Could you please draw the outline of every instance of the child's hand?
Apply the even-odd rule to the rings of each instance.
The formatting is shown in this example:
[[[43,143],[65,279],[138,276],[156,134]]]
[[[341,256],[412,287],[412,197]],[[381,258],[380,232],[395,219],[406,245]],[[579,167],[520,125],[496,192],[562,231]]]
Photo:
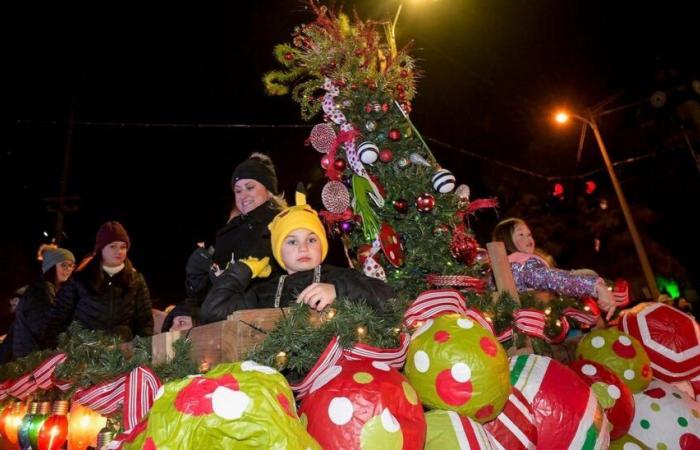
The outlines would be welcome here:
[[[239,260],[249,267],[252,273],[252,278],[265,278],[270,276],[271,272],[271,267],[269,263],[270,260],[268,256],[261,259],[254,257],[250,257]]]
[[[605,284],[600,283],[596,286],[597,300],[598,305],[602,310],[607,311],[606,321],[609,321],[613,316],[615,312],[616,308],[616,303],[613,297],[612,293]]]
[[[305,288],[299,295],[297,299],[297,303],[304,303],[313,309],[321,312],[324,308],[332,303],[336,297],[336,292],[334,284],[324,283],[313,283]]]

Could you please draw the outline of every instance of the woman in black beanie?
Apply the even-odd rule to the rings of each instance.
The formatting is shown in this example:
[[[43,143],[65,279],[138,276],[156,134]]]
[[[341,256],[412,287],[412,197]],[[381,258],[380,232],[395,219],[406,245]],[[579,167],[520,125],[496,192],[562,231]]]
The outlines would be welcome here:
[[[270,234],[267,226],[278,213],[287,206],[283,196],[279,194],[275,169],[270,157],[261,153],[253,153],[235,168],[231,180],[231,187],[234,193],[234,204],[228,221],[216,234],[214,249],[197,248],[189,258],[186,268],[186,279],[187,301],[177,305],[164,321],[162,331],[187,329],[194,325],[193,318],[197,316],[198,309],[218,275],[229,265],[240,259],[250,257],[262,258],[267,256],[273,261],[270,243]],[[275,264],[272,271],[280,270]]]

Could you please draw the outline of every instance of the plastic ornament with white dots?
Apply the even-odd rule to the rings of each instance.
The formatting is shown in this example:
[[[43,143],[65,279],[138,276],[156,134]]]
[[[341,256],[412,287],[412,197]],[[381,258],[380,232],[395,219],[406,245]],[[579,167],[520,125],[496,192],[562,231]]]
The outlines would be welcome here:
[[[631,389],[632,393],[636,393],[646,389],[652,377],[652,371],[649,358],[643,346],[633,337],[616,329],[611,328],[593,330],[581,339],[577,347],[576,354],[577,358],[581,358],[599,363],[612,371]]]
[[[418,395],[407,379],[394,368],[383,362],[366,360],[349,361],[342,360],[327,369],[313,382],[308,394],[303,397],[300,413],[308,418],[308,430],[326,450],[398,449],[411,450],[422,450],[424,446],[426,427],[423,409]]]
[[[185,378],[166,383],[162,388],[150,411],[145,430],[132,441],[123,445],[124,450],[171,448],[276,448],[321,450],[321,446],[311,436],[297,414],[293,393],[283,375],[273,368],[250,361],[219,364],[205,375]]]
[[[412,335],[404,372],[421,397],[425,405],[431,408],[455,411],[482,423],[492,420],[501,412],[507,400],[511,390],[506,352],[493,334],[473,319],[454,313],[450,313],[426,320]]]

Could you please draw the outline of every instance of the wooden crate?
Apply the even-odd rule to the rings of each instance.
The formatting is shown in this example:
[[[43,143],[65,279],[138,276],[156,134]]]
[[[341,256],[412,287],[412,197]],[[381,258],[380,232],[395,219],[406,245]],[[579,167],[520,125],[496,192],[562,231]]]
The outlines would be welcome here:
[[[174,354],[172,343],[181,338],[188,338],[192,343],[192,358],[204,368],[210,367],[221,362],[232,362],[241,360],[257,344],[262,342],[267,336],[266,332],[271,330],[288,310],[279,308],[243,310],[234,313],[225,320],[196,327],[186,331],[176,331],[163,333],[153,336],[152,343],[153,363],[157,364],[169,360]]]

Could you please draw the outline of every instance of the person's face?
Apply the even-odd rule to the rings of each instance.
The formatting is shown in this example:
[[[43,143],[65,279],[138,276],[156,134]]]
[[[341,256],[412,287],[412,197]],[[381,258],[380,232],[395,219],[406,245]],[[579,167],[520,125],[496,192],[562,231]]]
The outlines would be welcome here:
[[[67,260],[56,264],[56,275],[58,282],[63,283],[70,277],[73,272],[75,268],[75,262]]]
[[[101,253],[102,261],[103,264],[108,267],[115,267],[121,265],[126,260],[128,247],[126,243],[121,241],[115,241],[104,247]]]
[[[269,191],[259,182],[252,179],[241,179],[236,182],[234,186],[235,202],[237,208],[242,214],[246,214],[253,210],[264,203],[269,199]]]
[[[292,274],[296,272],[309,270],[314,268],[321,263],[322,248],[320,239],[315,233],[305,229],[300,228],[292,231],[284,239],[281,250],[281,258],[285,265],[288,273]]]
[[[524,253],[533,254],[535,247],[535,243],[531,233],[527,225],[523,224],[519,224],[515,226],[515,227],[511,235],[514,244],[517,250]]]

